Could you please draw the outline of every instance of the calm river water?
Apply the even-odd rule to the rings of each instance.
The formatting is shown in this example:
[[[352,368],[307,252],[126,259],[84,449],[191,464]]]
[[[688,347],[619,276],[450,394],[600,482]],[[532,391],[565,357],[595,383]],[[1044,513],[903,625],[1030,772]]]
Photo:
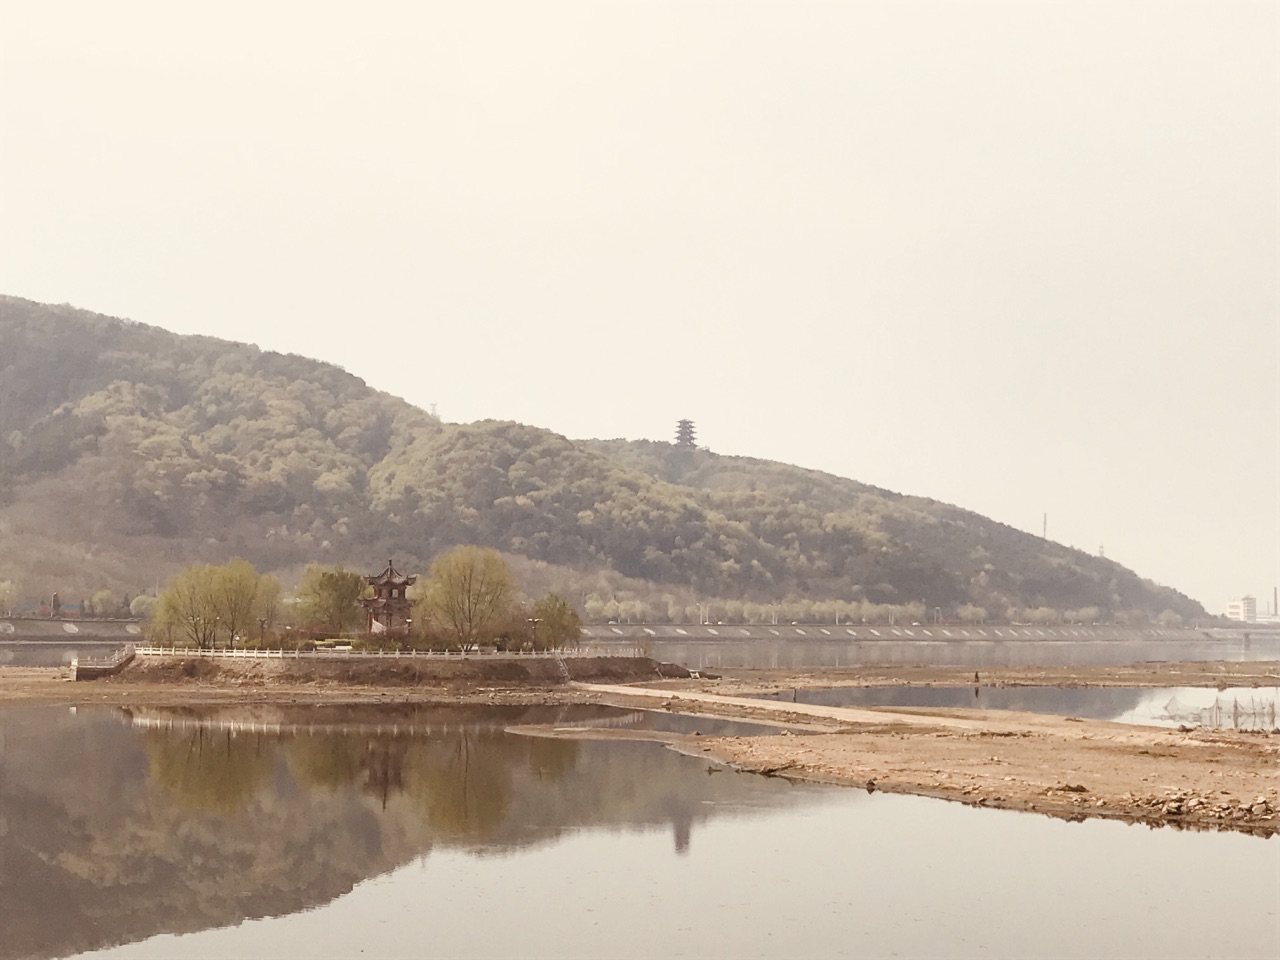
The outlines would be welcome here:
[[[507,724],[556,723],[644,726],[645,718],[604,708],[457,708],[255,708],[233,713],[12,708],[0,710],[0,958],[55,957],[773,957],[1275,957],[1280,954],[1280,841],[1096,822],[1083,823],[736,774],[649,743],[552,740],[506,733]]]

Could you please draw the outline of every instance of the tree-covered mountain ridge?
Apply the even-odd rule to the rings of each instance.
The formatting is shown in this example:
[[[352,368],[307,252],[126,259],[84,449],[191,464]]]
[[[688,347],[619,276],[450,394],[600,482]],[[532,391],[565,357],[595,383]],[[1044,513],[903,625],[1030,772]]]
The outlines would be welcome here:
[[[575,440],[515,422],[446,423],[330,364],[204,336],[187,336],[74,308],[0,296],[0,574],[21,596],[86,595],[99,588],[139,593],[191,562],[220,562],[236,554],[289,579],[305,562],[338,563],[371,570],[393,555],[399,568],[425,570],[433,556],[455,544],[473,543],[501,549],[539,589],[559,589],[576,601],[639,603],[647,616],[673,616],[694,602],[841,604],[846,611],[891,605],[1003,617],[1011,611],[1055,610],[1085,616],[1204,617],[1201,605],[1114,562],[1035,537],[961,508],[798,467],[650,441]]]

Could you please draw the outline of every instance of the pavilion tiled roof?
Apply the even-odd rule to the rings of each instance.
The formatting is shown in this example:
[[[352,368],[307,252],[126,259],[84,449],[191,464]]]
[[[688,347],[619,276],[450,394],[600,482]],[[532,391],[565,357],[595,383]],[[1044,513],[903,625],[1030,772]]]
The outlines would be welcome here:
[[[417,579],[417,575],[404,575],[395,570],[393,563],[390,559],[386,568],[381,574],[365,577],[366,581],[372,586],[395,586],[406,587],[414,584]]]

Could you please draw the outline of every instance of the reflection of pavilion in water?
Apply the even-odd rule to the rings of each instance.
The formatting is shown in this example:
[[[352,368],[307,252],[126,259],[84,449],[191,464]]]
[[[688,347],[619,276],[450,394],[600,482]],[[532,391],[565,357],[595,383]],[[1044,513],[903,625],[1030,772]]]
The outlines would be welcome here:
[[[691,836],[712,820],[792,806],[823,794],[771,779],[739,774],[626,737],[594,740],[507,735],[504,727],[525,724],[563,725],[586,719],[627,727],[644,721],[644,713],[586,705],[516,707],[363,705],[289,707],[255,704],[233,709],[140,707],[67,713],[39,706],[38,724],[17,710],[0,717],[0,738],[5,744],[0,804],[12,824],[0,833],[0,957],[68,956],[90,950],[313,909],[350,893],[356,885],[447,849],[468,856],[530,850],[572,837],[606,851],[619,833],[644,832],[648,857],[692,850]]]
[[[367,743],[361,766],[365,778],[363,786],[365,792],[380,799],[384,811],[391,796],[404,790],[404,766],[408,748],[407,740],[397,738],[381,738],[372,740]]]
[[[125,709],[119,714],[131,727],[161,735],[184,736],[226,735],[228,746],[238,741],[245,750],[253,743],[325,742],[332,739],[345,740],[353,746],[347,780],[386,811],[392,800],[422,782],[420,745],[452,746],[443,754],[437,754],[433,767],[444,761],[445,777],[432,780],[437,812],[443,804],[458,807],[450,821],[462,835],[482,829],[471,821],[477,814],[483,819],[486,811],[476,805],[493,786],[484,772],[497,758],[487,746],[482,757],[473,751],[483,743],[497,746],[510,723],[505,719],[469,718],[460,722],[432,722],[424,716],[385,722],[330,722],[239,719],[225,715],[190,716],[161,709]],[[683,855],[690,849],[693,826],[709,814],[707,807],[676,790],[663,797],[654,796],[653,821],[669,823],[676,852]],[[571,715],[554,718],[550,727],[594,729],[652,731],[655,717],[653,710],[612,711],[579,719]],[[682,721],[694,722],[706,729],[711,718],[684,718],[658,715],[658,725]],[[570,748],[570,741],[517,738],[515,742]],[[548,771],[539,766],[529,768],[536,779],[541,780]],[[706,774],[721,772],[719,767],[707,766]]]

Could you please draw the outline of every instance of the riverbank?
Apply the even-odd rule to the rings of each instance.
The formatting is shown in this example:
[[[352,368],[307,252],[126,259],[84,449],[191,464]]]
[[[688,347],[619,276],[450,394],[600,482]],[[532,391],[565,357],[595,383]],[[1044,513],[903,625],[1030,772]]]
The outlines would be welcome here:
[[[534,704],[587,701],[588,697],[570,686],[574,682],[615,683],[660,683],[671,678],[687,678],[690,672],[679,666],[639,657],[493,658],[448,658],[218,659],[171,657],[139,658],[117,675],[87,682],[71,682],[66,668],[0,667],[0,703],[21,703],[177,706],[181,705],[398,703],[501,703]]]
[[[973,685],[973,671],[956,668],[901,667],[797,672],[736,671],[720,679],[698,678],[665,679],[681,669],[638,658],[567,659],[568,679],[551,659],[517,664],[461,660],[428,664],[261,661],[152,661],[132,667],[119,676],[83,684],[61,680],[57,669],[0,668],[0,703],[198,706],[273,704],[535,704],[594,703],[796,725],[794,734],[764,737],[661,737],[678,749],[760,774],[942,798],[974,805],[1032,811],[1070,819],[1102,817],[1196,829],[1231,829],[1272,837],[1280,830],[1280,735],[1230,731],[1165,729],[1026,713],[964,709],[862,709],[749,699],[742,695],[829,686]],[[1143,663],[1123,668],[1011,668],[979,673],[979,683],[995,686],[1274,686],[1280,683],[1280,663]],[[565,735],[596,736],[591,730],[577,729]]]
[[[770,737],[714,737],[687,739],[681,748],[749,772],[898,793],[924,795],[980,806],[1039,812],[1068,819],[1101,817],[1195,829],[1231,829],[1268,837],[1280,832],[1280,738],[1273,734],[1210,730],[1177,730],[1017,712],[958,709],[849,708],[742,698],[697,690],[591,686],[602,702],[631,707],[656,704],[669,711],[725,717],[828,724],[825,731],[806,731]]]

